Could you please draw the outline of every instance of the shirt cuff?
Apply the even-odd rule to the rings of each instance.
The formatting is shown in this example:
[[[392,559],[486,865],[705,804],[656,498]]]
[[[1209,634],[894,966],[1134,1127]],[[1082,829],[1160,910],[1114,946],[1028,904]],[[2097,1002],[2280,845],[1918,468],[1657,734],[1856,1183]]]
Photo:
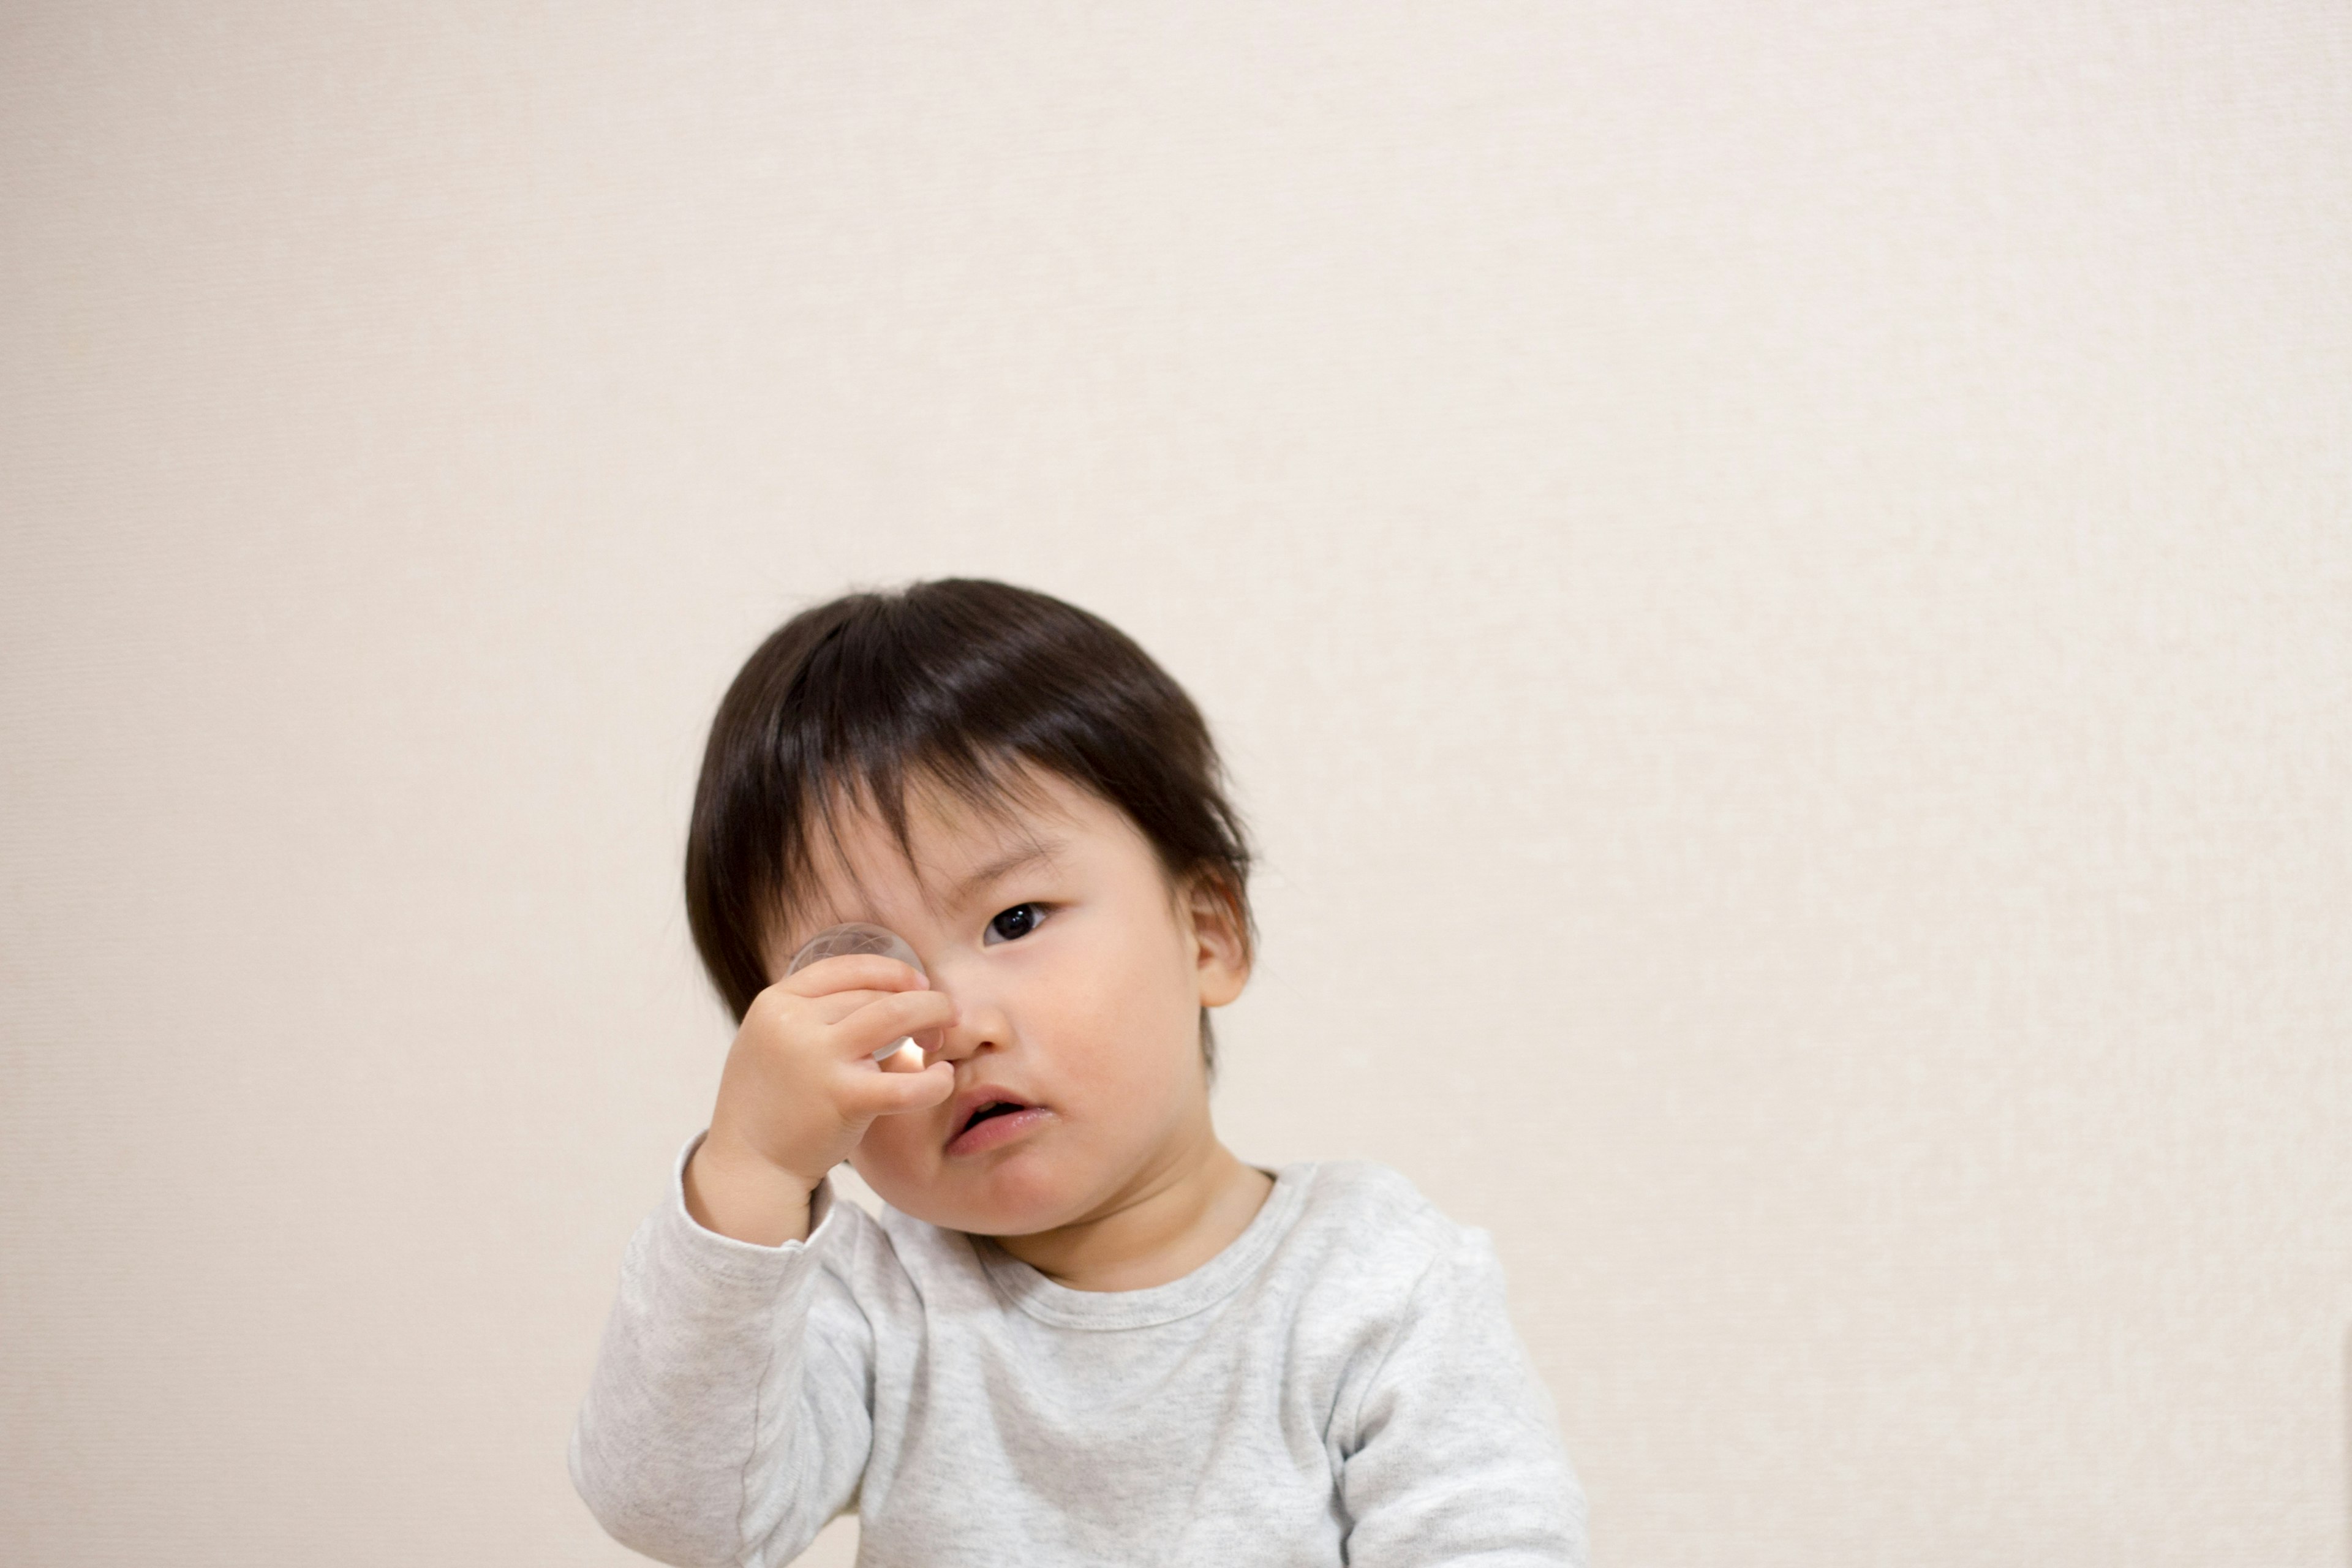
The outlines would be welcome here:
[[[788,1240],[776,1247],[767,1247],[720,1235],[696,1222],[685,1205],[684,1170],[707,1135],[707,1129],[688,1140],[673,1166],[665,1209],[665,1225],[670,1249],[719,1273],[734,1277],[777,1277],[799,1255],[818,1249],[840,1226],[833,1222],[836,1205],[829,1174],[810,1195],[810,1231],[805,1240]]]

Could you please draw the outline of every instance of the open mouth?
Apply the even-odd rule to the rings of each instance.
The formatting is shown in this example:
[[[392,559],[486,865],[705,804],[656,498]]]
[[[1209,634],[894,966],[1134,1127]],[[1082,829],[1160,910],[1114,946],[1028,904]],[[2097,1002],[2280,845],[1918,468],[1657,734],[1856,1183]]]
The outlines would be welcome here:
[[[997,1100],[988,1102],[977,1108],[958,1131],[960,1134],[982,1122],[995,1117],[1015,1113],[1031,1108],[1017,1102]]]
[[[1007,1100],[991,1100],[975,1106],[950,1135],[945,1152],[951,1156],[968,1156],[981,1154],[1021,1140],[1036,1128],[1052,1120],[1053,1113],[1041,1106]]]

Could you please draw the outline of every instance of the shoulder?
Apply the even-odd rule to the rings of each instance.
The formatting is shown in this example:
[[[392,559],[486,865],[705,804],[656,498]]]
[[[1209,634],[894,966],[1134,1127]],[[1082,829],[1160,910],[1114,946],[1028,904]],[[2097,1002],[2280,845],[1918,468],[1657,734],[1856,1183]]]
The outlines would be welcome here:
[[[1279,1180],[1299,1189],[1300,1212],[1275,1265],[1280,1299],[1286,1300],[1291,1346],[1328,1369],[1336,1432],[1346,1448],[1360,1437],[1360,1413],[1377,1378],[1400,1386],[1428,1387],[1456,1380],[1461,1369],[1447,1358],[1467,1353],[1485,1357],[1490,1370],[1512,1364],[1501,1352],[1509,1332],[1500,1268],[1486,1232],[1455,1222],[1402,1173],[1376,1162],[1341,1161],[1284,1167]]]
[[[1404,1174],[1387,1165],[1366,1160],[1320,1162],[1291,1168],[1307,1173],[1306,1210],[1301,1222],[1378,1228],[1401,1245],[1438,1252],[1450,1249],[1470,1232],[1444,1214]]]
[[[1402,1257],[1419,1257],[1424,1264],[1455,1250],[1476,1233],[1453,1220],[1426,1197],[1410,1179],[1391,1167],[1368,1160],[1322,1162],[1286,1168],[1285,1174],[1299,1173],[1305,1188],[1300,1226],[1360,1247],[1373,1245]]]
[[[1310,1295],[1348,1300],[1351,1313],[1381,1318],[1399,1312],[1431,1274],[1454,1272],[1465,1266],[1483,1271],[1493,1253],[1484,1232],[1460,1225],[1437,1207],[1409,1178],[1391,1167],[1370,1161],[1332,1161],[1285,1167],[1279,1180],[1299,1184],[1301,1213],[1283,1249],[1289,1268],[1308,1276]]]

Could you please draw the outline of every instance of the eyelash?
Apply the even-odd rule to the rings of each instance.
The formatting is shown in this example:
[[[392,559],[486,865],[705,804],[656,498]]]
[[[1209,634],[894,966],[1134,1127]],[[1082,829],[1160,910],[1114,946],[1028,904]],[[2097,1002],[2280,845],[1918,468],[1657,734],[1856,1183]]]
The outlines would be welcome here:
[[[983,945],[996,945],[987,940],[992,936],[995,937],[998,942],[1018,941],[1033,933],[1044,921],[1048,907],[1033,900],[1012,906],[992,917],[983,933]],[[998,922],[1021,910],[1034,910],[1027,930],[1021,932],[1019,936],[1007,936],[998,931]]]

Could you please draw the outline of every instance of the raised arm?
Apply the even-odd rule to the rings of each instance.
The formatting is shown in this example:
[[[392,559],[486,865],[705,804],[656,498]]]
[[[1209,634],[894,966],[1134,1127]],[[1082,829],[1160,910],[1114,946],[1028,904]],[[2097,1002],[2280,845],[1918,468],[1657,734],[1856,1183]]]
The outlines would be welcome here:
[[[876,1058],[888,1041],[952,1022],[953,1005],[914,968],[891,957],[855,954],[825,958],[764,989],[748,1007],[724,1067],[709,1131],[682,1155],[669,1197],[633,1237],[588,1397],[575,1427],[571,1463],[575,1485],[606,1531],[635,1550],[676,1564],[764,1564],[789,1560],[855,1495],[870,1448],[873,1329],[823,1253],[856,1246],[860,1214],[831,1211],[827,1175],[877,1117],[929,1108],[953,1089],[953,1066]]]

